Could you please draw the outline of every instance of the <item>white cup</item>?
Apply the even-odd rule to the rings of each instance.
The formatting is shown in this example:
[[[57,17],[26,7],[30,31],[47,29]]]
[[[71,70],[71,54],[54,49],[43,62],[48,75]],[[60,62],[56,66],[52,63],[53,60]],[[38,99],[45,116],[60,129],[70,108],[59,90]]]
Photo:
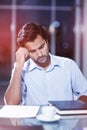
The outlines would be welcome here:
[[[47,118],[45,119],[52,120],[53,119],[56,113],[55,108],[52,106],[46,106],[42,107],[42,114]]]

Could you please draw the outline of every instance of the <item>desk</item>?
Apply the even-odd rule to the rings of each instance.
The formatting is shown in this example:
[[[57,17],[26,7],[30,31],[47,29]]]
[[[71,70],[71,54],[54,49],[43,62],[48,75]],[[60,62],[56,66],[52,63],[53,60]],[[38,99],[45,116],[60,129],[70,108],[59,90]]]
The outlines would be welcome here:
[[[86,127],[86,130],[87,130],[87,117],[85,116],[70,116],[65,118],[62,117],[59,121],[53,122],[48,123],[50,122],[41,122],[37,120],[34,118],[30,119],[28,118],[24,119],[20,119],[20,121],[18,121],[17,125],[24,125],[22,126],[27,125],[31,126],[36,125],[42,125],[44,129],[45,130],[85,130]]]
[[[87,130],[87,115],[73,115],[71,116],[62,116],[60,120],[53,122],[43,122],[39,121],[35,118],[25,118],[17,119],[16,125],[21,125],[25,126],[30,125],[28,126],[38,125],[42,125],[43,126],[43,130],[85,130],[86,127],[86,130]]]
[[[13,125],[26,126],[37,126],[41,125],[43,126],[43,130],[85,130],[86,127],[86,130],[87,130],[87,115],[76,115],[78,116],[74,115],[76,116],[72,115],[74,116],[62,116],[61,119],[55,122],[43,122],[39,121],[35,118],[21,118],[13,119],[12,117],[11,121]],[[5,124],[6,123],[7,126],[7,123],[6,122],[3,123]],[[2,120],[4,121],[4,119]]]

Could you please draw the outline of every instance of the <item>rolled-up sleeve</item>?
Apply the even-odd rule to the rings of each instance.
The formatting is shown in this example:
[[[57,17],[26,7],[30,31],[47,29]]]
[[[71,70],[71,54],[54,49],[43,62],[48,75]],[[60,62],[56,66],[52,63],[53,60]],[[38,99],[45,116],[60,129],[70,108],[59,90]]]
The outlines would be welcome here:
[[[27,90],[27,88],[24,82],[22,80],[21,85],[22,89],[21,87],[22,96],[22,100],[20,104],[21,105],[25,105],[26,103]]]
[[[87,81],[80,70],[76,63],[73,61],[71,62],[73,62],[72,67],[72,74],[73,72],[72,77],[72,82],[73,90],[76,96],[79,97],[82,95],[86,95],[87,97]]]

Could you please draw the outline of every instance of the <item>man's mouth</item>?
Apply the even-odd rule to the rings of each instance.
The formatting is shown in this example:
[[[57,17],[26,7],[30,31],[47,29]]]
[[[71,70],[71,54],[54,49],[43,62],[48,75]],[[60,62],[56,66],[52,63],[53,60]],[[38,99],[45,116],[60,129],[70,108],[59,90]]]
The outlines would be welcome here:
[[[37,61],[40,63],[44,63],[46,60],[46,56],[41,56],[43,57],[39,57]]]

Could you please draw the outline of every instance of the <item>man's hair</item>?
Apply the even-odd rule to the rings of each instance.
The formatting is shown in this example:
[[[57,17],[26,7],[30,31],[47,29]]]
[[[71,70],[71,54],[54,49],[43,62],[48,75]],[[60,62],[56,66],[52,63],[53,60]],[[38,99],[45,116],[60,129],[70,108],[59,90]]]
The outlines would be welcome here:
[[[45,27],[42,26],[31,22],[32,23],[26,23],[20,30],[18,34],[17,41],[18,46],[24,47],[22,46],[24,46],[26,42],[33,42],[37,37],[37,35],[41,35],[44,40],[45,38],[45,41],[48,41],[48,32]]]

